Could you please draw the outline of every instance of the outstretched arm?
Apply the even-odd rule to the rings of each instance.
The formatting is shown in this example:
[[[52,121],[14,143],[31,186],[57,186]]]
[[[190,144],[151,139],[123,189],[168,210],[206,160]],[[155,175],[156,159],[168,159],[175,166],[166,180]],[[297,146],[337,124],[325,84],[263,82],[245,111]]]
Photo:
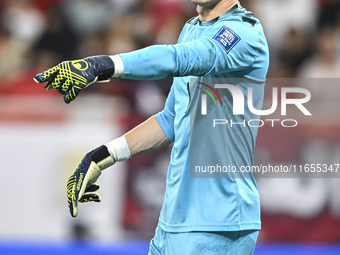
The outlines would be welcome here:
[[[60,93],[65,95],[64,99],[67,104],[75,99],[82,89],[97,81],[104,81],[109,79],[113,76],[125,79],[150,80],[161,79],[168,77],[202,76],[220,74],[230,72],[235,72],[247,69],[253,64],[259,52],[259,48],[264,46],[259,43],[259,37],[255,29],[251,28],[243,23],[228,22],[212,28],[200,38],[187,42],[183,42],[172,45],[155,45],[131,52],[112,56],[94,56],[79,60],[62,62],[57,66],[35,76],[34,78],[36,82],[41,83],[47,82],[46,89],[53,88]],[[225,40],[229,39],[228,44]]]

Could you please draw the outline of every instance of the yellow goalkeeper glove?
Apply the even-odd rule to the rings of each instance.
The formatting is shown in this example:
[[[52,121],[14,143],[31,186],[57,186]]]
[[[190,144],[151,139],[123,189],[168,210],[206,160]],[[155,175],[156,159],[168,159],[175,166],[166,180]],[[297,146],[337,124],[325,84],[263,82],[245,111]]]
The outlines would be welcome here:
[[[77,97],[81,90],[98,81],[108,81],[114,73],[114,63],[110,57],[105,55],[98,55],[78,60],[70,61],[65,61],[51,68],[46,71],[36,75],[33,79],[38,83],[48,82],[45,87],[48,90],[52,88],[56,90],[58,93],[63,94],[65,103],[69,103]]]
[[[101,174],[101,171],[114,164],[115,161],[108,151],[107,147],[103,145],[98,148],[86,154],[74,172],[69,178],[67,184],[67,200],[69,209],[72,216],[76,217],[78,213],[78,202],[89,202],[91,201],[98,202],[102,201],[99,195],[96,191],[100,188],[95,182]]]

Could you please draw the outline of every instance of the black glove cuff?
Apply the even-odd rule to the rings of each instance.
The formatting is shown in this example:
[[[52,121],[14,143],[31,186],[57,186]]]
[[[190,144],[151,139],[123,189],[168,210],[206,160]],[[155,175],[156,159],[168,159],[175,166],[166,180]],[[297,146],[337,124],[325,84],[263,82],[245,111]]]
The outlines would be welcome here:
[[[93,161],[97,164],[101,161],[105,159],[110,156],[111,156],[106,146],[104,145],[101,146],[92,153],[90,157],[91,159],[91,161]]]
[[[113,75],[115,71],[115,67],[114,63],[110,57],[106,55],[96,55],[98,56],[94,56],[90,57],[84,59],[88,61],[89,62],[94,62],[97,70],[98,81],[110,79]]]

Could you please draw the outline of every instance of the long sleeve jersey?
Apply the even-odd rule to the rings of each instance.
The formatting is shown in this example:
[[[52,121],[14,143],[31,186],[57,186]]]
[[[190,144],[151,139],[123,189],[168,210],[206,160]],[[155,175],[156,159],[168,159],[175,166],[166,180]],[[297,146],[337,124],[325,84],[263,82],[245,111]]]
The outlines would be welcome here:
[[[226,167],[240,170],[242,166],[253,166],[253,156],[258,128],[253,122],[260,118],[250,111],[247,104],[248,88],[252,88],[252,101],[255,109],[261,109],[263,100],[264,86],[269,63],[269,52],[263,29],[259,21],[250,12],[238,5],[211,21],[200,21],[198,17],[194,17],[185,24],[176,45],[157,45],[121,55],[124,65],[124,73],[121,78],[148,80],[175,77],[163,111],[155,115],[167,138],[174,143],[166,183],[166,190],[158,225],[165,231],[172,232],[203,231],[235,231],[261,228],[259,196],[255,180],[252,175],[221,177],[203,176],[193,174],[198,168],[203,171],[204,165]],[[233,95],[229,89],[216,88],[215,84],[224,84],[228,82],[237,86],[244,94],[244,115],[233,115]],[[202,114],[202,93],[207,95],[206,114]],[[215,119],[227,121],[227,125],[212,126]],[[233,120],[235,125],[229,125]]]

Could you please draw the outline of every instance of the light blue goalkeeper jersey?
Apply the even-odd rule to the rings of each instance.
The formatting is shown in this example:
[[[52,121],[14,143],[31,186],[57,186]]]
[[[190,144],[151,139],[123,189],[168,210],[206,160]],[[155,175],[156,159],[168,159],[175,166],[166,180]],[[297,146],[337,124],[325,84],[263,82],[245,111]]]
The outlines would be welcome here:
[[[224,125],[210,130],[198,129],[193,136],[192,131],[196,116],[205,117],[201,115],[200,101],[203,90],[195,80],[205,84],[206,78],[211,80],[210,87],[232,78],[245,78],[235,85],[241,89],[245,97],[245,114],[234,116],[232,110],[232,98],[229,90],[216,90],[221,100],[217,105],[213,103],[208,106],[209,115],[215,108],[216,116],[246,124],[250,120],[255,120],[260,117],[250,112],[247,106],[247,89],[250,85],[253,89],[253,104],[256,109],[261,109],[263,100],[264,83],[269,63],[268,47],[261,24],[250,12],[238,5],[214,20],[201,23],[197,16],[187,22],[182,31],[177,44],[153,46],[129,53],[120,55],[124,63],[124,73],[121,78],[148,80],[175,77],[163,111],[156,115],[158,121],[165,134],[174,144],[167,176],[165,197],[158,224],[164,231],[173,232],[202,231],[235,231],[252,229],[257,230],[261,228],[259,196],[255,180],[251,178],[193,178],[189,175],[194,162],[216,164],[235,167],[239,170],[241,166],[252,166],[257,132],[257,125]],[[209,97],[210,103],[214,99]],[[243,82],[247,80],[255,82]]]

